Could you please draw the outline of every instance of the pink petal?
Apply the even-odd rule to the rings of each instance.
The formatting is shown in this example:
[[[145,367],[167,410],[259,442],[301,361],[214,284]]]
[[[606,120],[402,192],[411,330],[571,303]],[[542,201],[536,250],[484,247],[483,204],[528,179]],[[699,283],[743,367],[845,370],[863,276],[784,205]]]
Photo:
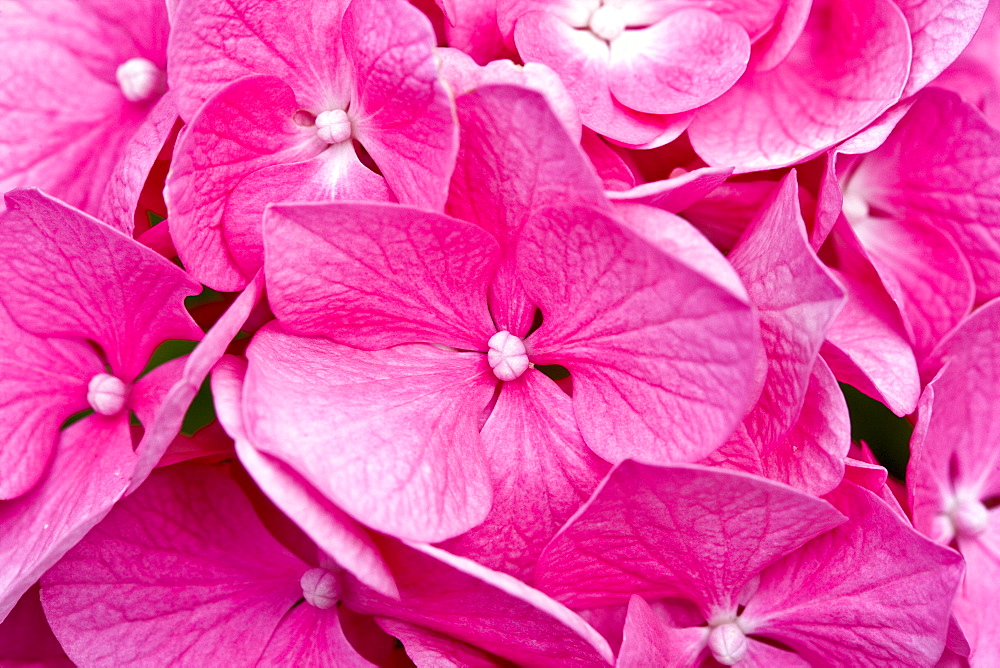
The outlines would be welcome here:
[[[599,666],[612,664],[613,655],[606,641],[580,617],[566,607],[511,576],[493,571],[475,562],[428,545],[416,544],[405,545],[383,540],[380,544],[396,577],[402,600],[393,601],[347,581],[344,597],[345,603],[358,612],[394,618],[441,633],[522,665]]]
[[[73,667],[51,630],[40,603],[38,586],[33,586],[22,597],[0,626],[0,662],[11,668],[22,666],[44,666],[48,668]]]
[[[636,187],[636,175],[620,154],[611,147],[600,135],[589,129],[584,129],[581,140],[581,146],[600,178],[609,200],[612,192],[623,192]]]
[[[449,92],[439,78],[434,58],[435,36],[429,20],[406,0],[353,0],[346,10],[342,26],[345,51],[355,83],[350,109],[355,135],[379,166],[394,193],[401,202],[435,210],[443,210],[458,144],[458,129]]]
[[[87,385],[94,376],[105,371],[104,365],[92,349],[83,342],[35,337],[19,328],[0,304],[0,365],[4,369],[0,381],[0,469],[0,499],[11,499],[24,494],[41,478],[57,445],[61,426],[66,419],[77,412],[88,408]]]
[[[949,361],[965,366],[970,363],[974,364],[975,357],[986,349],[992,356],[996,340],[995,332],[1000,329],[1000,300],[995,299],[978,308],[963,320],[962,324],[943,338],[921,366],[921,374],[924,381],[929,382],[940,369]]]
[[[486,308],[486,290],[496,270],[498,247],[489,234],[468,223],[434,213],[398,206],[362,202],[275,206],[269,209],[265,221],[266,272],[270,306],[288,331],[322,336],[363,349],[380,349],[404,343],[433,342],[467,350],[485,350],[487,341],[496,332]]]
[[[757,346],[756,324],[747,304],[670,256],[662,253],[597,210],[581,207],[551,208],[535,216],[522,234],[517,253],[517,268],[527,292],[543,313],[544,324],[528,341],[536,364],[560,364],[569,368],[574,381],[573,408],[586,443],[602,458],[614,462],[630,457],[649,462],[690,461],[714,450],[742,417],[753,398],[746,395],[752,389]]]
[[[320,668],[324,666],[332,666],[348,668],[360,668],[374,666],[357,652],[344,635],[336,610],[322,610],[308,604],[300,604],[292,609],[280,622],[267,644],[266,649],[255,665],[266,666],[292,665],[304,668]]]
[[[661,666],[670,668],[693,665],[700,665],[700,659],[705,648],[707,629],[698,627],[681,629],[672,628],[663,624],[645,600],[636,594],[629,599],[627,617],[625,623],[622,645],[615,668],[641,668],[645,666]]]
[[[254,447],[289,464],[342,510],[376,530],[413,539],[444,540],[482,523],[489,509],[492,492],[479,441],[478,420],[490,399],[496,380],[481,354],[445,351],[431,346],[402,346],[372,353],[347,348],[322,339],[294,337],[271,325],[259,331],[248,349],[249,367],[245,388],[244,411],[247,432]]]
[[[177,109],[172,95],[166,94],[156,102],[124,148],[122,155],[109,178],[97,212],[97,218],[130,236],[134,227],[134,218],[142,190],[157,158],[178,121]]]
[[[196,2],[182,2],[173,16],[169,54],[170,68],[170,86],[175,92],[181,117],[190,123],[203,102],[238,78],[252,74],[271,75],[287,83],[297,95],[324,97],[319,91],[341,92],[343,75],[340,24],[348,2],[344,0],[299,2],[292,0],[262,3],[234,2],[230,0],[200,0]],[[301,30],[304,25],[309,27],[306,33]]]
[[[994,622],[999,611],[997,583],[1000,577],[1000,514],[995,510],[990,511],[988,528],[975,539],[959,539],[959,548],[966,562],[966,573],[955,600],[954,613],[971,646],[971,665],[980,665],[984,660],[988,664],[1000,649],[1000,631]]]
[[[749,72],[724,95],[699,110],[688,131],[693,146],[701,157],[714,166],[737,165],[738,172],[760,170],[796,163],[861,130],[899,99],[908,75],[911,52],[909,30],[901,11],[891,0],[844,0],[816,0],[802,35],[780,65],[766,71]]]
[[[212,389],[219,419],[235,440],[237,453],[241,462],[268,497],[322,549],[363,583],[387,596],[398,597],[398,591],[386,564],[367,531],[358,523],[329,501],[299,474],[279,460],[258,451],[250,444],[243,422],[243,385],[247,363],[239,358],[225,357],[216,365],[212,375]]]
[[[379,617],[378,623],[385,631],[398,639],[403,645],[409,658],[420,668],[478,668],[501,667],[505,665],[504,661],[472,646],[439,633],[397,620]]]
[[[941,229],[951,235],[968,258],[975,278],[980,302],[1000,294],[1000,219],[997,214],[1000,198],[1000,131],[991,127],[978,112],[950,92],[931,90],[924,92],[879,150],[864,159],[851,180],[851,190],[857,187],[867,203],[901,220],[917,220]]]
[[[99,522],[124,493],[135,461],[126,417],[120,415],[113,418],[92,415],[63,430],[47,475],[30,492],[10,501],[0,501],[0,621],[4,618],[28,589],[95,525]]]
[[[534,11],[520,16],[515,27],[515,39],[518,51],[524,60],[543,63],[559,74],[580,113],[584,125],[613,140],[629,144],[640,145],[655,140],[670,124],[669,118],[635,111],[614,100],[609,87],[609,52],[607,44],[588,31],[575,30],[551,13]]]
[[[493,506],[484,523],[442,546],[450,551],[473,559],[487,567],[530,581],[530,572],[546,544],[587,499],[610,467],[587,449],[578,431],[570,399],[556,384],[536,370],[530,370],[517,380],[503,384],[499,397],[480,433],[495,490]]]
[[[732,172],[732,168],[721,168],[705,167],[688,172],[672,178],[637,185],[630,189],[620,192],[606,192],[607,197],[612,201],[641,203],[660,208],[672,213],[676,213],[685,209],[702,199],[724,183]]]
[[[614,469],[593,498],[548,545],[535,571],[539,588],[574,608],[625,602],[633,593],[647,598],[682,597],[696,603],[703,612],[736,604],[743,586],[760,570],[814,537],[842,523],[844,518],[825,502],[776,483],[745,474],[695,466],[648,467],[627,460]]]
[[[292,116],[300,107],[291,88],[285,83],[273,77],[253,76],[236,81],[211,98],[190,121],[179,138],[164,194],[170,213],[170,231],[181,260],[193,275],[214,289],[229,291],[242,289],[262,264],[260,245],[246,242],[231,247],[229,237],[253,233],[259,238],[263,203],[282,196],[294,188],[282,179],[275,188],[256,193],[259,199],[244,207],[229,209],[234,190],[242,180],[263,168],[309,160],[322,152],[328,146],[317,138],[315,129],[297,125]]]
[[[44,578],[42,600],[53,630],[76,661],[90,665],[117,665],[140,662],[166,666],[181,661],[205,666],[218,661],[242,665],[257,661],[282,618],[303,595],[299,579],[309,568],[271,536],[258,519],[247,497],[222,467],[181,465],[156,471],[138,492],[120,504]]]
[[[155,348],[166,339],[199,339],[202,333],[183,307],[183,298],[200,292],[201,288],[176,265],[89,216],[35,190],[15,190],[6,195],[8,210],[0,220],[0,255],[6,258],[0,265],[0,299],[20,326],[38,335],[92,340],[100,345],[114,373],[126,381],[134,379],[145,366]]]
[[[762,573],[760,586],[741,615],[757,634],[788,644],[806,658],[844,664],[856,663],[860,655],[875,664],[932,665],[942,653],[949,619],[950,603],[962,573],[961,558],[955,552],[935,545],[922,537],[871,492],[847,483],[828,498],[850,521],[818,537]]]
[[[441,7],[446,19],[445,30],[448,44],[469,54],[477,63],[484,64],[512,56],[511,51],[504,45],[504,38],[499,29],[497,19],[497,8],[495,3],[483,3],[476,0],[439,0],[437,4]]]
[[[768,357],[768,370],[762,396],[745,420],[748,429],[758,442],[760,451],[765,454],[794,424],[802,408],[813,367],[828,329],[845,301],[844,291],[811,249],[800,212],[796,177],[789,174],[747,229],[729,257],[747,288],[760,320],[762,341]]]
[[[709,10],[693,7],[677,10],[649,27],[626,31],[611,43],[608,77],[611,91],[617,101],[634,110],[658,114],[672,114],[695,109],[718,97],[735,84],[746,68],[750,55],[750,42],[745,31],[736,23],[726,20]]]
[[[133,492],[136,488],[154,468],[180,430],[185,413],[214,365],[222,356],[261,298],[264,281],[262,274],[258,274],[212,327],[199,344],[186,359],[179,379],[174,382],[156,407],[153,417],[144,423],[145,429],[142,439],[136,449],[138,460],[129,492]]]
[[[904,97],[911,95],[928,84],[959,56],[970,42],[979,27],[989,0],[897,0],[911,30],[913,49],[913,61],[906,87],[903,93]]]

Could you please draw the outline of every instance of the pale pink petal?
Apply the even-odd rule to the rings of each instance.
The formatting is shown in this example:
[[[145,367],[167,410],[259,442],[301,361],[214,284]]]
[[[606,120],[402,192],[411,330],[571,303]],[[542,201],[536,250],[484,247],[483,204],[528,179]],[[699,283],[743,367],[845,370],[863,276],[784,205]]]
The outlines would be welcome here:
[[[624,603],[634,593],[649,599],[680,596],[697,604],[704,614],[716,608],[735,607],[742,588],[761,569],[820,534],[842,523],[845,519],[827,503],[777,483],[741,473],[696,466],[647,467],[627,460],[613,471],[591,500],[549,544],[536,569],[538,588],[570,606],[579,607]]]
[[[155,161],[178,121],[176,105],[172,95],[166,94],[158,100],[127,143],[117,164],[107,179],[107,185],[97,210],[97,218],[130,235],[134,227],[134,217],[141,193]]]
[[[449,85],[457,97],[487,85],[508,84],[530,89],[542,94],[572,139],[579,141],[582,129],[579,113],[558,75],[547,66],[540,63],[527,63],[519,66],[509,59],[491,61],[480,67],[473,58],[455,48],[439,48],[436,52],[441,76]]]
[[[338,506],[363,523],[380,531],[413,539],[442,540],[459,534],[482,522],[489,510],[492,491],[478,435],[479,416],[489,402],[496,380],[483,354],[445,351],[431,346],[411,345],[370,353],[341,346],[323,339],[294,337],[270,325],[259,331],[247,351],[250,363],[244,390],[244,418],[250,441],[255,447],[286,462]]]
[[[385,563],[368,533],[363,527],[328,500],[301,476],[281,461],[258,451],[249,442],[243,422],[243,384],[247,363],[239,358],[225,356],[216,366],[212,374],[213,395],[219,419],[236,442],[236,450],[240,460],[265,494],[323,550],[366,585],[387,596],[398,597],[398,591]]]
[[[458,129],[449,92],[439,78],[434,58],[435,36],[429,20],[406,0],[352,0],[344,15],[343,28],[344,48],[355,83],[350,108],[354,135],[379,166],[393,192],[401,202],[435,210],[443,210],[458,143]]]
[[[273,206],[267,212],[265,222],[266,271],[269,300],[272,310],[287,330],[298,334],[319,335],[363,349],[380,349],[404,343],[432,342],[468,350],[486,350],[488,339],[496,332],[486,307],[487,287],[495,272],[500,249],[489,234],[471,224],[439,214],[401,206],[360,202]]]
[[[284,181],[278,181],[273,193],[260,191],[250,207],[229,207],[234,191],[242,179],[261,169],[275,165],[299,162],[317,156],[329,146],[318,138],[315,128],[299,125],[293,118],[299,106],[292,89],[284,82],[273,77],[253,76],[236,81],[211,98],[189,122],[178,139],[165,193],[170,215],[170,231],[180,258],[191,274],[214,289],[229,291],[242,289],[263,263],[259,247],[245,242],[235,247],[229,245],[228,236],[246,234],[247,228],[260,234],[262,204],[295,189]]]
[[[829,327],[845,301],[844,291],[811,249],[800,212],[797,183],[794,173],[786,177],[746,230],[729,257],[747,289],[760,321],[761,338],[768,357],[767,378],[759,401],[744,421],[757,443],[763,455],[793,426],[802,408],[814,364]]]
[[[337,612],[333,609],[324,610],[305,603],[295,607],[283,618],[267,643],[266,649],[255,665],[260,666],[295,666],[299,668],[321,668],[333,666],[347,668],[363,668],[375,665],[361,656],[344,635]]]
[[[667,668],[700,665],[699,659],[706,647],[707,629],[695,627],[681,629],[669,627],[662,623],[644,599],[634,594],[629,600],[623,635],[623,640],[616,664],[616,668],[642,668],[648,666],[660,666]]]
[[[691,461],[714,450],[742,418],[751,402],[758,343],[755,318],[745,302],[638,237],[598,210],[581,207],[550,208],[534,216],[522,235],[517,251],[517,268],[526,291],[543,313],[544,322],[528,341],[536,364],[561,364],[569,369],[573,378],[574,411],[585,441],[597,454],[613,463],[629,457],[648,462]]]
[[[839,664],[855,664],[861,656],[875,665],[932,665],[942,653],[949,620],[950,603],[962,574],[961,558],[956,552],[936,545],[920,535],[871,492],[847,483],[827,498],[849,518],[848,522],[822,535],[762,572],[760,585],[741,616],[752,633],[786,643],[811,662],[824,661]]]
[[[919,219],[899,220],[892,218],[866,219],[855,226],[855,230],[870,255],[877,270],[890,271],[902,290],[896,302],[901,302],[902,312],[914,332],[913,348],[918,361],[926,357],[939,340],[956,326],[970,312],[975,298],[976,288],[971,268],[963,253],[947,233]]]
[[[395,602],[347,580],[344,597],[345,603],[358,612],[394,618],[441,633],[522,665],[606,666],[613,662],[613,655],[606,641],[579,616],[561,604],[511,576],[491,570],[475,562],[428,545],[418,544],[405,545],[383,539],[380,543],[399,585],[401,600]]]
[[[979,26],[989,0],[896,0],[908,22],[912,36],[913,58],[908,81],[903,93],[904,97],[911,95],[929,83],[957,58],[971,41]]]
[[[620,37],[611,41],[608,79],[611,92],[615,99],[631,109],[654,114],[672,114],[695,109],[718,97],[731,87],[745,71],[750,55],[750,41],[745,31],[736,23],[724,19],[710,10],[691,7],[678,10],[646,28],[626,30]]]
[[[616,202],[629,202],[646,204],[660,208],[672,213],[676,213],[685,209],[702,199],[724,183],[733,170],[732,168],[722,168],[707,167],[694,170],[672,178],[637,185],[625,191],[605,193],[609,199]]]
[[[104,365],[91,347],[80,341],[45,339],[30,334],[19,328],[0,304],[0,366],[3,370],[0,382],[0,499],[9,499],[22,495],[38,482],[48,465],[59,438],[60,427],[68,417],[89,407],[87,399],[87,385],[94,376],[105,371]]]
[[[614,99],[609,88],[609,73],[608,66],[610,54],[607,44],[588,31],[574,29],[549,12],[532,11],[521,16],[517,21],[515,35],[518,51],[524,60],[543,63],[559,74],[578,110],[584,125],[615,141],[638,146],[654,140],[671,124],[667,117],[647,114],[630,109]]]
[[[237,665],[255,664],[282,618],[304,594],[299,579],[310,568],[269,534],[256,515],[248,498],[224,468],[184,464],[156,471],[138,492],[120,504],[42,579],[42,601],[54,632],[75,660],[86,665],[107,666],[134,663],[208,665],[219,662]]]
[[[610,467],[587,448],[577,429],[570,398],[553,382],[536,370],[530,369],[517,380],[503,384],[500,395],[480,433],[494,487],[493,507],[483,524],[441,546],[450,551],[473,559],[487,567],[514,575],[530,582],[530,573],[542,550],[559,529],[588,498]]]
[[[0,502],[0,621],[4,618],[25,592],[99,521],[125,492],[135,460],[126,416],[121,415],[111,418],[94,414],[63,430],[47,475],[31,491],[13,500]]]
[[[453,638],[398,620],[386,618],[377,618],[379,626],[403,643],[407,656],[420,668],[502,668],[507,663],[501,659]]]
[[[144,368],[156,346],[168,339],[200,340],[202,333],[184,308],[183,299],[201,291],[201,287],[174,264],[126,236],[83,213],[37,191],[25,189],[6,194],[8,210],[0,220],[0,299],[20,327],[39,335],[92,340],[102,347],[113,372],[127,382],[133,380]]]
[[[1000,131],[994,128],[974,109],[953,93],[934,89],[924,92],[879,150],[864,159],[851,179],[850,189],[859,193],[868,204],[903,221],[916,220],[941,229],[951,235],[971,264],[978,291],[978,302],[1000,294],[1000,197]]]
[[[51,630],[40,603],[38,586],[33,586],[21,598],[15,607],[0,625],[0,663],[7,668],[42,666],[46,668],[72,668],[73,664],[67,657]]]
[[[920,384],[909,332],[899,310],[854,234],[842,218],[830,240],[836,249],[838,267],[834,274],[846,289],[848,298],[829,330],[821,353],[838,379],[879,400],[897,415],[905,415],[913,412],[920,393]]]
[[[252,74],[270,75],[285,81],[297,95],[304,95],[303,103],[320,101],[325,96],[321,91],[343,94],[340,72],[342,57],[340,34],[341,19],[348,4],[347,0],[307,0],[303,2],[289,0],[261,3],[234,2],[230,0],[200,0],[182,3],[172,17],[171,39],[168,54],[170,64],[170,86],[175,92],[181,117],[189,123],[203,102],[238,78]]]
[[[699,110],[688,131],[693,146],[701,157],[714,166],[737,165],[737,171],[753,171],[791,164],[808,157],[861,130],[899,99],[908,75],[911,55],[909,29],[900,10],[891,0],[815,0],[803,33],[782,63],[766,71],[750,71],[724,95]]]

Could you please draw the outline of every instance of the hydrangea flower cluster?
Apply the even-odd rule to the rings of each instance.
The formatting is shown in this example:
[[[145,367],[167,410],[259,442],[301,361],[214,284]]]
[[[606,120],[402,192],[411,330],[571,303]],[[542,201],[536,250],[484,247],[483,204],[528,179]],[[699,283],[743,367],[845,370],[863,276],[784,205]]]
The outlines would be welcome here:
[[[627,0],[0,0],[0,399],[0,665],[85,666],[995,666],[1000,652],[1000,64],[1000,2],[983,0],[760,0],[737,2]],[[863,440],[845,392],[912,427],[905,471]]]

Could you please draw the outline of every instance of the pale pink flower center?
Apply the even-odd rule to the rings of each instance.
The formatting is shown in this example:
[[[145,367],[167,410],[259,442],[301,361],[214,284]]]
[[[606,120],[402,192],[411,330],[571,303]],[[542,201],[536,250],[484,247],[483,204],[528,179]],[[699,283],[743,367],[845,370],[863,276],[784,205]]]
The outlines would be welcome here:
[[[135,57],[121,64],[116,71],[116,79],[124,97],[132,102],[142,102],[161,95],[165,91],[166,85],[165,73],[158,68],[153,62],[141,57]]]
[[[330,144],[338,144],[350,138],[352,134],[352,129],[350,120],[346,112],[340,108],[335,110],[325,111],[317,115],[315,123],[318,136],[321,140]]]
[[[335,574],[326,569],[317,567],[305,572],[300,580],[305,601],[318,609],[328,609],[334,607],[339,599],[340,593],[339,585]]]
[[[748,641],[744,633],[736,622],[728,622],[714,627],[710,632],[708,638],[708,646],[714,657],[719,663],[729,666],[734,665],[744,658],[748,649]]]
[[[127,386],[123,381],[112,375],[105,373],[101,373],[94,376],[89,382],[87,396],[88,403],[95,412],[102,415],[111,416],[118,414],[124,409],[127,395]]]
[[[513,335],[506,331],[499,331],[488,340],[489,349],[488,354],[488,361],[497,378],[503,381],[511,381],[521,376],[528,368],[530,364],[524,343],[519,337]]]
[[[602,5],[590,17],[588,26],[591,32],[601,39],[609,42],[621,36],[624,31],[626,26],[623,14],[619,8],[609,5]]]
[[[955,531],[959,536],[972,537],[981,533],[986,529],[989,519],[988,510],[978,499],[971,498],[958,500],[948,514]]]

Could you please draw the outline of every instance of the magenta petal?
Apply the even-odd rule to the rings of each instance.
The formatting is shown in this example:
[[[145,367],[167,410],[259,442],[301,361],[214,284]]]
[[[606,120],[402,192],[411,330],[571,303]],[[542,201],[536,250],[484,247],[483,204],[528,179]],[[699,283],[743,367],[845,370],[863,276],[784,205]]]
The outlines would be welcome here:
[[[292,117],[300,107],[292,88],[275,77],[251,76],[235,81],[210,99],[190,121],[179,136],[164,195],[170,212],[170,231],[180,258],[195,277],[217,290],[230,291],[242,289],[262,263],[259,245],[244,243],[232,248],[228,243],[228,235],[244,236],[249,227],[259,238],[262,206],[229,207],[233,192],[242,179],[266,167],[303,161],[318,155],[327,146],[317,138],[315,129],[299,126]],[[280,180],[275,190],[256,193],[258,199],[284,195],[290,188]]]
[[[266,650],[255,665],[262,666],[295,666],[299,668],[321,668],[325,667],[362,668],[374,666],[357,652],[344,635],[336,610],[323,610],[308,604],[300,604],[293,609],[281,620],[267,644]]]
[[[453,537],[481,523],[489,510],[492,491],[478,435],[479,416],[490,400],[496,381],[482,354],[452,352],[425,345],[402,346],[372,353],[350,349],[323,339],[291,336],[270,325],[259,331],[248,349],[249,367],[245,386],[244,412],[248,435],[253,446],[288,463],[340,508],[374,529],[402,537],[435,541]]]
[[[516,265],[527,292],[543,313],[543,326],[529,339],[534,363],[566,365],[573,377],[573,408],[586,443],[602,458],[614,462],[627,458],[661,463],[696,460],[716,449],[743,416],[751,402],[758,341],[755,318],[746,303],[681,262],[650,245],[601,212],[583,207],[547,209],[534,217],[521,236]]]
[[[495,273],[498,251],[494,238],[471,224],[439,214],[400,206],[353,202],[328,204],[273,206],[266,213],[265,232],[267,290],[271,307],[285,328],[297,334],[319,335],[360,348],[379,349],[405,343],[432,342],[468,350],[485,350],[487,341],[495,332],[486,307],[487,285]]]
[[[699,110],[688,131],[693,147],[711,166],[737,165],[738,171],[753,171],[791,164],[808,157],[861,130],[899,99],[908,75],[911,56],[909,30],[901,11],[891,0],[815,0],[803,33],[785,59],[771,70],[749,72],[724,95]]]
[[[586,447],[577,429],[570,398],[552,381],[535,370],[529,370],[516,381],[504,383],[497,401],[480,433],[494,487],[494,504],[484,523],[442,546],[450,551],[473,559],[487,567],[506,572],[526,580],[543,548],[565,522],[589,497],[609,467]]]
[[[979,302],[1000,294],[1000,181],[1000,130],[993,128],[979,112],[952,93],[934,89],[924,92],[881,147],[863,160],[851,180],[850,188],[859,190],[869,204],[903,221],[917,220],[941,229],[951,235],[969,260],[976,281]]]
[[[467,644],[444,635],[398,620],[386,618],[377,618],[379,626],[402,643],[408,657],[420,668],[502,668],[506,665],[505,661]]]
[[[384,540],[381,544],[396,577],[402,599],[394,602],[348,581],[343,600],[355,611],[384,617],[391,617],[441,633],[522,665],[603,666],[613,663],[613,654],[605,639],[579,616],[561,604],[511,576],[493,571],[475,562],[424,544],[405,545]]]
[[[72,668],[73,664],[66,656],[58,641],[53,634],[45,617],[39,598],[39,586],[33,586],[22,597],[0,626],[0,664],[12,668],[35,666],[47,668]]]
[[[439,78],[434,58],[435,36],[429,20],[406,0],[353,0],[346,10],[342,26],[345,52],[356,83],[349,112],[355,120],[355,135],[379,166],[394,193],[401,202],[435,210],[443,210],[458,144],[458,129],[449,92]]]
[[[915,532],[902,518],[869,491],[847,483],[827,498],[850,518],[848,522],[818,537],[762,573],[760,585],[742,615],[758,634],[785,642],[809,660],[852,665],[860,654],[876,664],[932,665],[942,653],[949,620],[950,603],[962,574],[962,558],[955,552],[932,543]]]
[[[649,666],[661,666],[665,668],[699,665],[698,659],[706,645],[707,629],[696,627],[681,629],[671,628],[663,624],[645,600],[637,595],[633,595],[629,600],[623,635],[623,640],[616,664],[616,668],[641,668]]]
[[[745,31],[736,23],[724,19],[708,9],[689,7],[677,10],[648,27],[636,30],[629,29],[611,42],[608,76],[611,91],[615,98],[630,109],[655,114],[673,114],[697,108],[716,98],[730,88],[745,71],[750,55],[750,41]]]
[[[234,440],[240,461],[268,497],[322,549],[363,583],[387,596],[398,597],[398,591],[391,575],[376,546],[364,528],[327,499],[300,475],[281,461],[257,451],[249,442],[243,422],[243,385],[247,363],[239,358],[225,357],[217,364],[212,374],[212,388],[219,419]]]
[[[200,340],[202,333],[184,308],[183,298],[199,292],[201,287],[170,261],[89,216],[39,192],[25,189],[6,194],[8,210],[0,219],[0,299],[20,326],[38,335],[92,340],[100,345],[114,372],[127,382],[135,378],[145,366],[156,346],[166,339]]]
[[[790,429],[802,408],[813,367],[827,331],[845,301],[844,292],[830,272],[819,260],[810,246],[800,211],[796,178],[791,174],[786,177],[729,255],[729,259],[744,282],[759,316],[762,342],[768,357],[768,370],[763,392],[756,406],[744,420],[763,454]]]
[[[269,534],[256,515],[248,498],[222,468],[184,464],[156,471],[138,492],[120,504],[44,577],[42,600],[53,630],[75,660],[86,665],[119,665],[137,662],[168,666],[180,661],[194,665],[210,665],[220,660],[231,665],[254,664],[283,617],[304,594],[298,579],[310,568]]]
[[[110,418],[94,415],[86,418],[64,430],[47,474],[30,492],[10,501],[0,501],[0,621],[4,618],[25,592],[102,518],[125,492],[135,460],[132,450],[127,418],[121,416]]]
[[[621,202],[641,203],[656,207],[672,213],[676,213],[683,210],[702,199],[725,182],[732,172],[733,168],[719,168],[708,167],[693,170],[684,174],[664,180],[640,184],[627,190],[616,192],[606,192],[607,197],[612,201]]]
[[[23,331],[12,320],[0,304],[0,366],[4,370],[0,380],[0,493],[0,499],[11,499],[28,491],[42,476],[58,443],[60,427],[69,416],[89,407],[87,400],[87,385],[94,376],[105,371],[103,363],[89,346],[79,341],[40,338]]]
[[[262,274],[258,274],[221,317],[216,322],[191,354],[185,358],[184,366],[179,379],[172,384],[160,403],[155,406],[152,419],[144,422],[145,432],[137,448],[138,461],[130,489],[130,494],[149,475],[180,430],[187,410],[212,368],[223,355],[229,344],[237,334],[260,299],[263,289],[264,280]]]
[[[960,55],[976,33],[988,4],[988,0],[896,0],[910,26],[913,48],[913,60],[903,98],[911,95],[929,83]]]
[[[134,217],[141,193],[156,159],[179,119],[173,96],[168,93],[155,104],[124,148],[123,154],[111,174],[98,209],[97,218],[131,236],[134,225]]]
[[[845,519],[827,503],[777,483],[741,473],[696,466],[649,467],[628,460],[615,468],[591,500],[549,544],[535,569],[539,588],[572,607],[587,607],[626,602],[632,593],[648,598],[683,597],[697,604],[704,611],[736,604],[741,589],[758,571],[816,536],[842,523]]]

